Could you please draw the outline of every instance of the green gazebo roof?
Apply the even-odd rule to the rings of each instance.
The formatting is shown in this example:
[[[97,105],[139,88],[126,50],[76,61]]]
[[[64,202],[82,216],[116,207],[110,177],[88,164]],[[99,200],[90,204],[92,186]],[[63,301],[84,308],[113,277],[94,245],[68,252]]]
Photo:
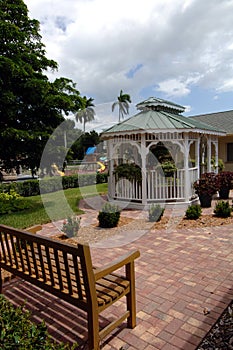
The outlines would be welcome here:
[[[203,122],[186,117],[178,114],[184,111],[184,107],[174,104],[168,101],[155,98],[150,98],[138,104],[137,105],[138,109],[142,109],[142,111],[131,117],[111,127],[101,134],[106,136],[111,133],[117,134],[116,133],[140,131],[163,131],[188,130],[195,131],[195,129],[199,131],[209,131],[210,133],[214,133],[224,135],[225,132]]]

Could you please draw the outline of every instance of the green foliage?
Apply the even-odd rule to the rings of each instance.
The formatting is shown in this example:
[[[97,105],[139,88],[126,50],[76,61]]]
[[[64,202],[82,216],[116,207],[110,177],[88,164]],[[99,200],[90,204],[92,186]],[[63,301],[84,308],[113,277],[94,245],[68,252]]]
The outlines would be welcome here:
[[[218,158],[218,170],[219,172],[223,171],[224,167],[224,163],[222,159]],[[216,169],[215,161],[215,157],[212,157],[211,160],[211,164],[214,169]]]
[[[232,207],[230,206],[228,201],[219,201],[216,205],[214,211],[214,213],[217,217],[226,218],[231,216]]]
[[[70,215],[70,208],[74,213],[78,215],[83,213],[78,207],[80,199],[94,196],[107,193],[108,188],[107,184],[97,184],[99,185],[88,186],[81,189],[77,188],[68,189],[62,192],[62,197],[64,195],[68,205],[67,209],[64,208],[61,202],[61,195],[59,191],[57,192],[46,194],[46,196],[43,196],[43,203],[40,195],[26,198],[30,203],[30,208],[22,211],[16,212],[12,212],[11,215],[5,214],[1,216],[1,224],[3,224],[17,228],[26,228],[32,226],[36,224],[42,224],[47,223],[51,221],[51,219],[48,215],[45,208],[48,206],[50,208],[54,208],[54,220],[62,220]]]
[[[97,173],[96,177],[96,181],[98,184],[101,183],[107,183],[108,181],[108,173]]]
[[[14,349],[21,350],[69,350],[77,348],[77,344],[75,344],[71,347],[67,344],[56,344],[48,333],[47,328],[44,322],[40,323],[37,325],[33,324],[30,320],[30,313],[27,311],[23,312],[23,306],[15,308],[13,306],[4,296],[0,294],[0,346],[1,350],[10,350]]]
[[[13,0],[0,0],[0,34],[1,38],[0,53],[0,136],[1,140],[0,157],[6,169],[13,167],[20,158],[21,164],[32,169],[39,167],[41,156],[45,145],[49,137],[57,126],[64,121],[63,114],[68,114],[78,109],[80,105],[80,94],[72,80],[63,77],[55,79],[52,83],[44,73],[50,70],[54,70],[58,68],[57,63],[53,60],[46,58],[45,53],[45,45],[41,42],[40,27],[38,20],[28,18],[28,10],[23,0],[11,1]]]
[[[131,99],[130,95],[126,93],[124,94],[122,90],[120,90],[120,95],[117,97],[117,101],[113,103],[112,108],[112,113],[117,105],[119,109],[119,123],[122,117],[123,120],[125,114],[126,115],[129,114],[129,103],[131,103]]]
[[[84,158],[86,150],[90,147],[96,146],[96,145],[100,144],[100,139],[99,134],[95,131],[94,130],[89,133],[87,132],[84,133],[79,137],[77,139],[71,146],[71,148],[73,159],[77,159],[81,160]]]
[[[87,99],[87,98],[85,95],[82,99],[80,108],[76,114],[76,121],[79,122],[83,123],[83,130],[85,133],[85,127],[86,123],[91,121],[94,120],[95,116],[95,111],[93,107],[96,106],[93,104],[93,100],[95,99],[91,98]]]
[[[75,188],[93,185],[93,184],[106,183],[108,176],[107,174],[92,173],[90,174],[84,174],[74,175],[59,177],[55,177],[47,178],[40,180],[34,179],[36,180],[28,180],[20,182],[4,183],[0,184],[0,192],[8,192],[12,190],[16,191],[20,196],[27,197],[39,195],[41,193],[45,194],[46,193],[50,193],[58,191],[62,189]]]
[[[186,218],[190,220],[194,220],[198,219],[201,215],[202,211],[201,207],[198,203],[197,205],[192,205],[188,207],[185,214]]]
[[[98,214],[99,226],[103,228],[109,228],[116,227],[119,221],[120,217],[120,212],[121,212],[119,207],[115,205],[109,204],[111,203],[106,203]]]
[[[135,180],[140,182],[142,181],[142,177],[141,168],[137,165],[133,163],[124,163],[117,166],[114,171],[114,174],[116,174],[118,178],[125,178],[131,181]]]
[[[0,193],[0,214],[9,214],[9,213],[18,211],[30,208],[30,204],[29,201],[22,197],[16,192],[12,189],[8,192],[4,192]]]
[[[165,161],[161,163],[161,167],[163,171],[165,177],[170,177],[174,176],[174,174],[177,169],[175,164],[174,161],[172,161],[168,160],[170,161]]]
[[[149,209],[148,215],[149,217],[149,221],[152,222],[156,222],[160,221],[164,213],[165,209],[161,207],[161,206],[157,204],[157,205],[152,204]]]
[[[68,237],[73,237],[77,236],[78,232],[80,228],[80,223],[81,219],[76,216],[69,216],[65,221],[64,219],[62,230]]]

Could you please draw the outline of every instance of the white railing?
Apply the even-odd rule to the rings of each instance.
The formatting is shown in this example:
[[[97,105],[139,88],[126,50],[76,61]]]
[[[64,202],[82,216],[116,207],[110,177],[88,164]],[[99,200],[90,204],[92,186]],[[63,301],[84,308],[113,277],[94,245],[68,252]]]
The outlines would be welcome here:
[[[149,170],[146,172],[147,200],[148,202],[157,200],[160,201],[165,200],[169,201],[180,200],[185,200],[185,169],[178,169],[174,175],[174,177],[166,177],[162,174],[155,170]],[[111,198],[122,200],[141,201],[142,199],[142,187],[141,183],[134,180],[130,181],[125,178],[116,179],[113,175],[113,182],[110,184],[109,182],[109,194]],[[197,167],[188,169],[189,184],[186,194],[187,192],[189,199],[194,193],[193,188],[193,184],[196,179],[197,181],[198,171]]]
[[[142,198],[142,190],[141,183],[136,181],[137,180],[129,181],[128,179],[124,178],[120,178],[116,183],[115,188],[115,196],[117,199],[126,200],[135,200],[140,201]]]
[[[184,198],[185,194],[184,189],[184,171],[177,171],[174,175],[174,177],[166,177],[162,174],[155,170],[151,170],[147,172],[147,196],[148,200],[156,200],[180,199]]]

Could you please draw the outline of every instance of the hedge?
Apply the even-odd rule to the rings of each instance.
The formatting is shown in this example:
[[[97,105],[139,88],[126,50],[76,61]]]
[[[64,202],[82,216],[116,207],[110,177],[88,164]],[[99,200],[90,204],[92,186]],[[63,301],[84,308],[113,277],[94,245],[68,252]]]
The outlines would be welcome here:
[[[57,191],[64,189],[81,187],[95,184],[107,182],[108,174],[90,173],[92,174],[86,174],[74,175],[59,177],[53,177],[46,179],[40,179],[42,180],[35,179],[18,182],[4,183],[0,184],[0,192],[10,192],[10,190],[14,190],[20,195],[24,197],[34,196],[42,194],[49,193]]]
[[[74,344],[71,346],[68,344],[58,344],[54,342],[52,338],[48,333],[47,328],[44,321],[36,325],[30,321],[30,315],[29,311],[23,311],[23,306],[15,308],[4,296],[0,294],[0,350],[10,350],[14,349],[21,350],[73,350],[78,348],[78,344]]]

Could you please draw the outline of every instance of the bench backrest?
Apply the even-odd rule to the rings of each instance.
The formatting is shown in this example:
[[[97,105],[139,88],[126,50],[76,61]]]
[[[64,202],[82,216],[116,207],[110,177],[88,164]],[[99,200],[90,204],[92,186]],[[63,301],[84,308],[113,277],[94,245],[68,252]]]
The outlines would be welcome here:
[[[4,225],[0,225],[0,267],[7,270],[20,277],[58,296],[71,303],[80,307],[84,310],[88,310],[88,299],[92,299],[92,304],[96,303],[95,283],[91,258],[89,246],[77,244],[77,246],[55,240],[12,228]]]

